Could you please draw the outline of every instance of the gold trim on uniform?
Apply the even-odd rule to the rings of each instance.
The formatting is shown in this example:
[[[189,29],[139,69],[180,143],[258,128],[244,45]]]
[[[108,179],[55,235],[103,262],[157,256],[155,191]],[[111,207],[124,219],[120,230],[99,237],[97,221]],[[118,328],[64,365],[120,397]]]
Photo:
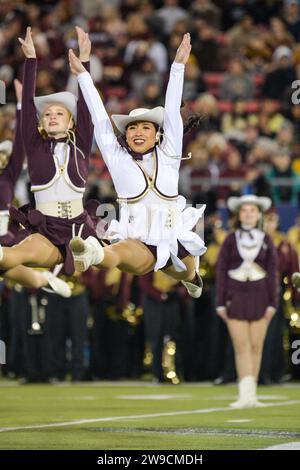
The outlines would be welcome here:
[[[173,196],[167,196],[161,193],[156,186],[156,182],[158,170],[158,160],[156,148],[152,151],[152,156],[154,159],[154,168],[153,172],[152,177],[148,175],[138,160],[134,160],[135,162],[141,170],[146,180],[147,186],[143,192],[139,195],[135,197],[127,198],[120,198],[122,197],[117,198],[117,202],[123,202],[132,203],[136,202],[140,200],[152,189],[155,194],[159,197],[164,200],[177,200],[179,196],[178,194]]]

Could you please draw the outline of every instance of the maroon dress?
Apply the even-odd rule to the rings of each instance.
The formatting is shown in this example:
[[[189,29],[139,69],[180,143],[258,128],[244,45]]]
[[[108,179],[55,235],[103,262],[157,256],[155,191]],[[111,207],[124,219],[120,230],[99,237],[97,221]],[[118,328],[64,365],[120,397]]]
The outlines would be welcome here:
[[[22,104],[22,132],[24,147],[27,155],[28,169],[31,185],[45,185],[53,179],[56,169],[53,155],[57,142],[66,142],[67,138],[55,140],[54,138],[43,138],[39,132],[37,114],[33,99],[35,95],[35,84],[37,59],[26,59],[24,69]],[[34,233],[39,233],[51,241],[60,251],[64,259],[64,270],[67,275],[73,274],[74,270],[73,258],[69,247],[69,243],[72,237],[72,226],[75,226],[76,235],[81,225],[83,225],[82,238],[86,238],[91,235],[97,237],[95,223],[92,218],[96,211],[97,204],[94,200],[80,215],[72,219],[62,218],[45,215],[28,204],[19,209],[11,208],[11,215],[14,221],[22,225],[25,229],[27,234]],[[93,138],[93,126],[89,112],[80,89],[79,88],[77,107],[77,118],[75,134],[77,146],[81,152],[77,151],[78,170],[76,164],[74,146],[70,143],[70,157],[67,169],[68,175],[73,185],[84,189],[89,170],[89,159]],[[89,63],[84,63],[85,68],[89,71]]]
[[[254,261],[262,268],[266,271],[266,277],[262,280],[241,282],[230,278],[228,274],[229,270],[238,268],[243,261],[238,251],[235,233],[231,233],[225,240],[221,248],[218,259],[216,277],[217,303],[217,307],[226,306],[229,318],[243,320],[252,321],[261,319],[264,315],[265,311],[268,306],[272,306],[276,309],[278,305],[279,284],[278,283],[278,265],[276,248],[268,235],[265,236],[261,249]]]
[[[21,131],[21,111],[17,110],[16,117],[16,126],[13,144],[12,153],[6,167],[0,175],[0,210],[2,211],[9,210],[14,197],[15,186],[21,172],[25,156],[25,152],[23,146]],[[11,246],[21,241],[22,237],[18,237],[18,227],[12,225],[6,235],[0,236],[0,244],[3,246]],[[25,232],[23,239],[26,235],[26,234]]]

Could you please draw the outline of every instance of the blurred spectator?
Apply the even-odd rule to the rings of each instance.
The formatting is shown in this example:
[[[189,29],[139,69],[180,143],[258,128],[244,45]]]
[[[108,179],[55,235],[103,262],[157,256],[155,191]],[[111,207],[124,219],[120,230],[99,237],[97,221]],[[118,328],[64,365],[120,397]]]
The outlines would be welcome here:
[[[254,98],[255,92],[255,87],[253,82],[251,78],[245,69],[243,61],[239,57],[231,60],[228,71],[225,75],[222,83],[220,89],[220,94],[222,99],[227,101],[242,100],[250,100]]]
[[[148,58],[152,60],[155,65],[157,70],[160,74],[164,74],[167,70],[168,66],[168,57],[166,48],[163,43],[157,40],[151,31],[152,30],[147,30],[147,28],[145,24],[144,38],[134,37],[131,30],[132,40],[128,42],[125,52],[124,58],[125,62],[129,65],[133,64],[135,61],[140,60],[144,58]]]
[[[223,113],[222,120],[222,132],[226,134],[226,133],[237,130],[238,131],[244,131],[249,125],[253,125],[257,123],[257,118],[255,114],[247,112],[247,103],[242,100],[238,99],[232,104],[233,108],[231,112],[227,112]]]
[[[258,36],[258,32],[253,22],[253,18],[249,15],[245,13],[240,19],[239,22],[227,31],[227,36],[231,50],[235,53],[244,53],[244,51],[250,41]]]
[[[284,0],[283,17],[283,19],[286,25],[287,29],[293,36],[296,42],[299,42],[300,38],[300,19],[299,0]]]
[[[296,206],[299,204],[300,184],[300,177],[291,169],[291,155],[284,149],[280,149],[272,158],[273,169],[266,175],[272,186],[272,200],[275,205],[286,203]]]
[[[226,201],[229,196],[235,195],[240,196],[242,187],[243,186],[245,177],[246,177],[247,169],[242,163],[242,158],[240,152],[234,147],[230,146],[227,153],[226,163],[223,166],[223,168],[220,173],[220,184],[218,190],[218,195],[220,200]],[[221,182],[223,178],[225,181]]]
[[[215,132],[217,133],[214,133],[208,138],[206,146],[209,153],[210,159],[210,161],[216,164],[219,172],[219,170],[221,165],[225,160],[227,147],[228,149],[226,138],[220,133]]]
[[[195,100],[193,108],[194,112],[202,116],[203,116],[203,120],[201,128],[204,131],[212,131],[216,132],[220,130],[220,115],[218,107],[218,103],[215,97],[208,93],[203,93]]]
[[[164,23],[164,33],[167,37],[171,33],[174,26],[177,21],[183,19],[185,19],[189,16],[186,10],[179,6],[179,0],[163,0],[163,6],[157,10],[156,16],[163,19]]]
[[[279,147],[284,148],[288,151],[290,152],[292,150],[292,146],[294,139],[294,128],[290,121],[285,120],[282,125],[277,134],[276,141]]]
[[[183,88],[183,101],[189,101],[197,99],[198,96],[205,91],[206,87],[199,67],[196,62],[190,61],[185,65],[185,78]]]
[[[182,170],[180,174],[180,188],[185,196],[193,201],[197,201],[207,205],[206,214],[210,213],[215,208],[216,198],[216,194],[215,189],[211,187],[213,182],[216,181],[216,174],[218,174],[218,169],[214,163],[210,161],[208,151],[196,143],[192,143],[188,148],[188,151],[193,155],[189,165],[186,165]]]
[[[148,80],[145,84],[143,92],[141,98],[142,106],[143,106],[150,109],[159,106],[163,106],[164,104],[162,97],[161,87],[156,81]]]
[[[248,41],[244,51],[245,56],[248,60],[247,65],[249,70],[253,73],[264,73],[272,56],[272,50],[266,43],[264,39],[261,35],[252,38]]]
[[[297,79],[295,68],[292,63],[292,50],[285,46],[280,46],[274,51],[272,59],[273,60],[272,69],[266,76],[266,78],[262,88],[262,96],[267,97],[271,99],[283,101],[289,99],[291,92],[291,85],[293,81]]]
[[[156,68],[155,64],[151,58],[147,57],[143,57],[139,58],[135,58],[128,70],[130,88],[139,96],[140,100],[144,94],[144,90],[147,84],[150,82],[157,85],[161,90],[162,82],[162,78]]]
[[[210,0],[194,0],[191,4],[189,8],[189,12],[192,18],[198,18],[204,20],[208,24],[216,29],[220,29],[220,25],[221,13],[220,9]]]
[[[278,101],[267,98],[261,101],[260,110],[258,116],[258,123],[259,131],[261,136],[272,137],[276,137],[276,135],[279,131],[283,125],[284,121],[284,116],[280,112]]]
[[[265,37],[266,45],[271,47],[273,51],[277,48],[281,46],[285,46],[292,49],[294,43],[294,39],[292,35],[288,32],[286,26],[284,22],[281,18],[277,17],[272,17],[270,20],[270,30],[266,33]]]
[[[219,71],[223,69],[222,61],[221,58],[222,54],[221,53],[222,51],[218,42],[216,38],[216,32],[214,28],[203,21],[196,18],[194,21],[194,27],[195,31],[192,37],[192,41],[193,47],[192,51],[195,55],[202,71],[204,72],[211,71]]]

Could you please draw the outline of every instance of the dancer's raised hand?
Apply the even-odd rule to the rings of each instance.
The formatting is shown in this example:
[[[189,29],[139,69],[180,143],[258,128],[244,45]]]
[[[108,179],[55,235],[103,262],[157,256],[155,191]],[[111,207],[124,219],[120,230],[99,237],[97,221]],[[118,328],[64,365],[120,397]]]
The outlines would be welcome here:
[[[90,41],[88,33],[84,32],[84,31],[81,27],[77,26],[76,25],[76,30],[78,39],[79,51],[79,58],[81,62],[86,62],[90,60],[91,46],[91,41]]]
[[[73,74],[78,75],[81,73],[86,71],[86,70],[81,61],[75,54],[73,50],[71,49],[69,49],[69,63],[71,71]]]
[[[28,27],[27,26],[25,39],[23,39],[19,37],[18,39],[21,44],[21,47],[23,51],[26,58],[36,58],[36,53],[32,37],[31,27]]]
[[[179,63],[186,64],[188,60],[191,50],[191,41],[190,34],[186,33],[183,37],[182,41],[177,50],[174,62]]]

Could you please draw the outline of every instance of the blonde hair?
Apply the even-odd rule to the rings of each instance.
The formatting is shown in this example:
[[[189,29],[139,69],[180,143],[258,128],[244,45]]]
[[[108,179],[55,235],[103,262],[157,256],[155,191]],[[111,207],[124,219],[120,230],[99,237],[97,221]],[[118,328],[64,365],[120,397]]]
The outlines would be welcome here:
[[[51,106],[50,104],[44,111],[42,115],[39,119],[38,126],[38,130],[41,135],[44,139],[48,138],[49,136],[45,129],[44,130],[43,121],[45,111]],[[68,127],[66,131],[66,135],[67,135],[67,131],[70,130],[74,132],[76,127],[75,121],[73,116],[69,109],[62,105],[61,106],[68,112],[69,118],[69,124],[68,124],[69,126],[72,119],[72,123],[73,123],[71,128]]]

